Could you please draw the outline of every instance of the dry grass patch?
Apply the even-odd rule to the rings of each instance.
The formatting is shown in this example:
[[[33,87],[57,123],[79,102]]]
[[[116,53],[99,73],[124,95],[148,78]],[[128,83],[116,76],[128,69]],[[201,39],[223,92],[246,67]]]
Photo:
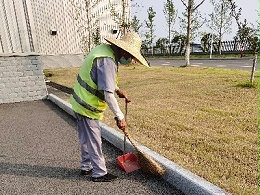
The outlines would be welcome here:
[[[258,194],[258,162],[259,158],[258,154],[259,142],[258,138],[259,110],[258,88],[259,84],[258,78],[253,88],[241,87],[241,83],[246,83],[250,77],[250,71],[233,70],[196,67],[179,68],[169,67],[158,67],[146,68],[137,66],[119,67],[119,87],[126,90],[129,96],[132,101],[128,107],[128,114],[129,130],[132,136],[139,142],[198,175],[234,194]],[[57,70],[51,70],[52,74],[51,80],[72,88],[78,69]],[[104,122],[109,125],[116,128],[111,111],[106,110]],[[118,99],[122,109],[124,100]],[[256,77],[259,78],[259,73],[256,71]],[[60,74],[56,79],[55,74]]]

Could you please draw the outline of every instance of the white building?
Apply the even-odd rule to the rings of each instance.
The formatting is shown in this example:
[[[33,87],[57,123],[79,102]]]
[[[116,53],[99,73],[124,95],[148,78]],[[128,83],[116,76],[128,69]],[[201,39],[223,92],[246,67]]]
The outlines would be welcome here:
[[[101,42],[103,42],[103,37],[108,36],[117,36],[113,30],[118,30],[119,28],[118,24],[113,20],[110,11],[113,4],[117,13],[122,13],[122,4],[123,0],[99,0],[97,4],[93,4],[98,0],[20,0],[2,0],[0,3],[0,53],[21,53],[34,52],[46,55],[65,54],[77,54],[82,53],[87,44],[89,32],[93,33],[95,28],[99,27],[100,30]],[[127,7],[127,17],[130,17],[130,0],[124,0]],[[93,47],[92,38],[91,40],[91,47]]]

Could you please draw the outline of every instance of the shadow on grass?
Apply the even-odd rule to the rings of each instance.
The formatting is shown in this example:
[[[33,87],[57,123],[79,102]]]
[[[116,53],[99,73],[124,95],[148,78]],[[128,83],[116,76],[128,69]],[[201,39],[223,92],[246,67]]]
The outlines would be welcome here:
[[[258,83],[256,82],[250,83],[252,82],[247,81],[249,82],[240,83],[236,84],[236,87],[247,88],[258,88]]]

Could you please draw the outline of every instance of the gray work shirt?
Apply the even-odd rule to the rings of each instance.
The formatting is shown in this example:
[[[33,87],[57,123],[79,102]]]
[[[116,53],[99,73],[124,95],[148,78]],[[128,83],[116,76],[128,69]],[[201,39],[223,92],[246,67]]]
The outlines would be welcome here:
[[[93,63],[94,63],[91,72],[91,77],[93,81],[97,84],[98,88],[98,90],[102,90],[114,93],[116,85],[116,80],[117,66],[115,62],[112,58],[107,57],[105,58],[96,58]]]

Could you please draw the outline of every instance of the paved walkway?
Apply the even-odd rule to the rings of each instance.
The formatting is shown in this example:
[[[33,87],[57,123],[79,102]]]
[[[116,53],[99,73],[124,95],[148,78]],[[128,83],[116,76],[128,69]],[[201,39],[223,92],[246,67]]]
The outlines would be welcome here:
[[[123,153],[104,140],[103,147],[108,169],[113,173],[119,176],[118,180],[108,183],[95,183],[90,180],[90,177],[80,177],[78,168],[80,159],[75,120],[70,116],[48,100],[42,101],[26,102],[10,104],[0,104],[0,194],[7,195],[24,194],[29,195],[42,194],[40,195],[53,194],[57,195],[62,194],[77,195],[90,194],[97,195],[111,194],[115,195],[132,194],[144,195],[149,194],[160,195],[165,194],[178,195],[183,194],[163,180],[159,180],[150,176],[140,171],[136,171],[129,174],[124,173],[117,165],[116,159]]]

